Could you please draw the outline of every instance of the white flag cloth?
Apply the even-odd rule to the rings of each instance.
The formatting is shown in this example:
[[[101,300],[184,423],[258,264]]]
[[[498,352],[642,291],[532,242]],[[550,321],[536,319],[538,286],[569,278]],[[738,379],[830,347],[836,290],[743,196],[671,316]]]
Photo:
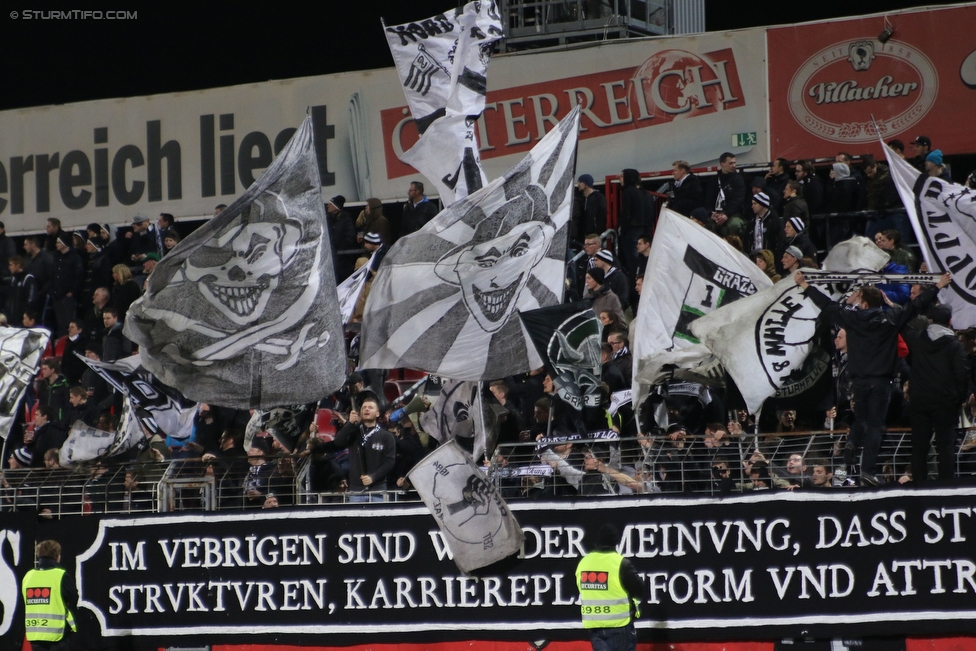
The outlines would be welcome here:
[[[665,207],[661,213],[649,256],[638,312],[632,338],[635,383],[652,384],[660,380],[660,368],[683,357],[675,353],[700,343],[689,327],[696,319],[772,285],[768,277],[747,257],[726,242],[689,219]],[[700,362],[706,355],[704,350],[698,347],[691,357]]]
[[[373,281],[363,317],[360,368],[414,368],[457,380],[488,381],[541,367],[543,363],[515,313],[562,303],[565,257],[580,110],[577,106],[514,168],[479,191],[451,205],[415,233],[400,239],[386,255]]]
[[[16,412],[27,387],[31,385],[38,371],[43,353],[50,338],[50,332],[42,328],[18,328],[0,327],[0,439],[6,438],[16,419]]]
[[[477,459],[485,455],[486,450],[493,451],[497,440],[497,419],[493,410],[486,410],[478,382],[448,380],[443,384],[440,395],[428,410],[420,416],[421,427],[439,442],[444,443],[459,437],[473,440],[472,456]]]
[[[610,404],[608,410],[611,416],[615,416],[618,410],[622,407],[632,402],[633,390],[621,390],[611,394]]]
[[[91,427],[79,420],[72,424],[65,442],[59,450],[59,466],[68,467],[77,463],[99,459],[107,459],[127,451],[136,445],[143,436],[131,409],[125,406],[123,418],[120,418],[119,432],[108,432]],[[132,436],[134,428],[136,435]]]
[[[126,402],[132,402],[133,411],[143,408],[147,413],[140,418],[150,431],[179,440],[188,440],[193,432],[193,418],[196,412],[196,406],[177,391],[161,382],[144,368],[144,358],[141,354],[128,357],[110,363],[91,360],[75,353],[81,360],[126,398]]]
[[[719,359],[740,390],[750,413],[756,413],[768,397],[789,397],[802,392],[814,385],[830,368],[830,356],[817,346],[814,339],[820,309],[803,292],[790,275],[772,286],[695,321],[690,329]],[[835,246],[824,261],[824,269],[832,272],[879,271],[890,258],[867,238],[856,237]],[[842,297],[846,288],[820,285],[820,289],[836,298]]]
[[[484,110],[486,89],[486,74],[493,45],[503,34],[500,16],[495,0],[484,0],[466,4],[463,8],[443,13],[424,20],[384,28],[409,107],[421,139],[399,158],[414,167],[434,183],[444,204],[449,205],[484,186],[488,182],[482,171],[474,123]]]
[[[953,276],[950,285],[939,292],[939,301],[952,307],[953,327],[957,329],[976,327],[976,191],[961,185],[923,174],[892,152],[883,144],[893,178],[911,223],[928,269],[933,273],[949,271]]]
[[[126,318],[125,334],[140,346],[146,369],[193,400],[243,409],[314,402],[342,386],[345,378],[345,348],[318,169],[314,150],[311,120],[308,116],[283,150],[256,182],[227,208],[180,243],[155,268],[149,278],[146,294],[133,305]]]
[[[376,256],[375,250],[367,262],[337,286],[337,290],[338,302],[343,324],[349,323],[352,318],[359,297],[362,292],[369,277],[369,274]]]
[[[506,558],[519,551],[524,541],[524,535],[514,516],[485,474],[467,456],[455,442],[451,441],[441,446],[422,460],[408,473],[408,477],[435,519],[458,567],[463,572],[468,573]]]

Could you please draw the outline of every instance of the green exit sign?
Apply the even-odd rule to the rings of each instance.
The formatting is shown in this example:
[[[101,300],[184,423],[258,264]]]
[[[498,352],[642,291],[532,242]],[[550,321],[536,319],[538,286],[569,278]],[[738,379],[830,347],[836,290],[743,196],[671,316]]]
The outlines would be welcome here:
[[[733,134],[731,138],[733,147],[752,146],[757,145],[757,132],[746,132]]]

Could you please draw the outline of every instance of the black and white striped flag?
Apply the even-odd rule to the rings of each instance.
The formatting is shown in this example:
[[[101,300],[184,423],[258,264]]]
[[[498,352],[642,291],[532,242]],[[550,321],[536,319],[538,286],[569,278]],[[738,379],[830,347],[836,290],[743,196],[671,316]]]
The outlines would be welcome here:
[[[514,168],[484,188],[448,207],[417,232],[400,239],[385,257],[372,284],[363,319],[360,368],[414,368],[457,380],[488,381],[539,368],[543,363],[515,313],[561,303],[579,117],[577,106]]]

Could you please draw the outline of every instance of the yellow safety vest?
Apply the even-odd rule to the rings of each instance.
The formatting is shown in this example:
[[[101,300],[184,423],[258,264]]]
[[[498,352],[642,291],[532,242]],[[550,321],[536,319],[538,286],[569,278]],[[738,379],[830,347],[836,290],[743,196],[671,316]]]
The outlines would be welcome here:
[[[60,568],[52,568],[41,570],[30,570],[22,582],[22,593],[25,605],[26,636],[29,641],[56,642],[64,637],[66,622],[73,632],[77,630],[73,615],[65,606],[61,590],[61,582],[66,570]]]
[[[576,571],[577,584],[581,597],[581,615],[584,629],[597,628],[619,628],[628,625],[631,620],[630,599],[619,579],[620,566],[624,557],[615,552],[590,552],[580,562]]]

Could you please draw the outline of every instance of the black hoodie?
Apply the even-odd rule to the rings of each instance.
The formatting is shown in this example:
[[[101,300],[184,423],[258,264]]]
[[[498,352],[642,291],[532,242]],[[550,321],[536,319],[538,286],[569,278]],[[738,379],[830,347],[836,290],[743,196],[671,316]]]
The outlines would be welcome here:
[[[907,326],[902,331],[902,335],[909,347],[911,354],[910,393],[912,404],[917,404],[954,410],[958,408],[966,398],[968,387],[968,359],[962,343],[953,335],[947,332],[932,340],[929,329],[918,330]]]

